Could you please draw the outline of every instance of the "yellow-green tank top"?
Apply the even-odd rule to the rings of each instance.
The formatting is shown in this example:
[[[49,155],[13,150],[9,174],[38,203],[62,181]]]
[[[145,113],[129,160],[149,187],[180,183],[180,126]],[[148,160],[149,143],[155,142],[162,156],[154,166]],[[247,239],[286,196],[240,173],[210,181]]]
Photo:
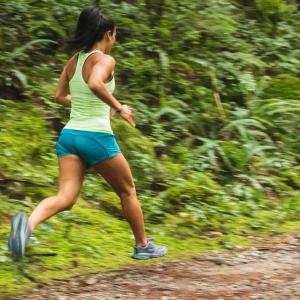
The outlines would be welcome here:
[[[96,96],[91,90],[85,82],[82,76],[82,68],[85,61],[92,53],[98,52],[103,53],[99,50],[94,50],[87,53],[79,50],[75,73],[69,83],[69,87],[71,98],[71,109],[70,118],[64,128],[100,132],[108,132],[113,133],[110,122],[110,106]],[[112,80],[105,84],[110,93],[113,93],[115,86],[115,79],[113,75]]]

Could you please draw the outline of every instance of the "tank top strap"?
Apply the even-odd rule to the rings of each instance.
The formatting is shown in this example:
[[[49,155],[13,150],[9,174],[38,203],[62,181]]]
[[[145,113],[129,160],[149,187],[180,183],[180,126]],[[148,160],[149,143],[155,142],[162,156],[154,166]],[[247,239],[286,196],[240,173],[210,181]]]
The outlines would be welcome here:
[[[79,54],[81,58],[81,64],[83,65],[85,61],[91,54],[99,52],[97,53],[105,54],[102,51],[98,50],[93,50],[91,51],[86,53],[82,51],[79,52]]]
[[[82,70],[84,63],[89,56],[94,53],[98,52],[103,54],[103,52],[99,50],[95,49],[97,50],[95,50],[88,52],[83,52],[82,50],[77,53],[77,62],[74,77],[76,77],[78,79],[83,79],[82,76]]]

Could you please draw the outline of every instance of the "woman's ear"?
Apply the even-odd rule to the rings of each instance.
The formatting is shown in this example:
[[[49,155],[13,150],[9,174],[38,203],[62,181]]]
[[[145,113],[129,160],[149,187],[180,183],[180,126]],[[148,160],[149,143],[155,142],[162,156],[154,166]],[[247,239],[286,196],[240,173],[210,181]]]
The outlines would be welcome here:
[[[108,37],[109,40],[112,40],[113,38],[113,33],[109,30],[110,31],[106,31],[108,32],[106,33]]]

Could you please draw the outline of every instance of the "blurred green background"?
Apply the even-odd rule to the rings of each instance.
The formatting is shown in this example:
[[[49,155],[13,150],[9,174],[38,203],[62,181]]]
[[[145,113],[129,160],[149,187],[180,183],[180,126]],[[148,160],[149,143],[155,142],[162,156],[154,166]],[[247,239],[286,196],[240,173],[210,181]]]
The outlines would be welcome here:
[[[112,126],[120,146],[132,169],[140,202],[143,208],[148,236],[156,236],[156,242],[169,246],[169,255],[161,260],[213,250],[231,249],[251,244],[250,236],[264,234],[268,235],[300,229],[300,134],[300,15],[297,1],[269,0],[152,0],[104,1],[99,2],[104,12],[117,22],[117,42],[111,54],[116,58],[116,96],[121,103],[131,105],[137,112],[137,127],[133,128],[120,118],[112,117]],[[0,1],[0,221],[0,298],[21,292],[37,283],[89,272],[114,268],[130,264],[139,264],[129,258],[134,241],[128,225],[122,214],[119,199],[105,181],[91,171],[87,174],[80,200],[71,211],[62,212],[39,226],[32,237],[27,256],[22,262],[15,263],[8,257],[6,244],[11,216],[20,209],[28,213],[44,198],[56,192],[58,170],[54,146],[58,135],[68,118],[69,110],[53,102],[54,89],[63,66],[72,54],[64,49],[65,39],[73,32],[80,10],[94,2],[73,0],[13,1]]]

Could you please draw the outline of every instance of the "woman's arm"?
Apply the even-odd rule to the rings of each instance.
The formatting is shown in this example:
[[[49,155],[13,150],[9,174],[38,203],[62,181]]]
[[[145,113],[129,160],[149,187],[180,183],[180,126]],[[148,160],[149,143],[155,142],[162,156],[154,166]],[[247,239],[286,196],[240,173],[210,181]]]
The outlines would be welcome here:
[[[115,66],[115,62],[114,58],[108,55],[101,55],[94,64],[91,69],[90,75],[88,79],[87,83],[89,87],[96,96],[110,106],[113,112],[109,112],[113,115],[118,112],[122,118],[128,121],[131,125],[135,127],[135,115],[130,106],[126,105],[123,105],[107,90],[105,82],[110,78]]]
[[[59,79],[55,93],[54,98],[56,102],[68,107],[71,107],[71,96],[69,92],[69,81],[66,70],[67,63],[62,72]]]
[[[101,55],[93,65],[91,69],[89,78],[87,82],[89,87],[95,95],[107,104],[114,110],[118,111],[122,109],[122,104],[107,90],[105,82],[110,78],[115,66],[115,62],[114,58],[108,55]]]

